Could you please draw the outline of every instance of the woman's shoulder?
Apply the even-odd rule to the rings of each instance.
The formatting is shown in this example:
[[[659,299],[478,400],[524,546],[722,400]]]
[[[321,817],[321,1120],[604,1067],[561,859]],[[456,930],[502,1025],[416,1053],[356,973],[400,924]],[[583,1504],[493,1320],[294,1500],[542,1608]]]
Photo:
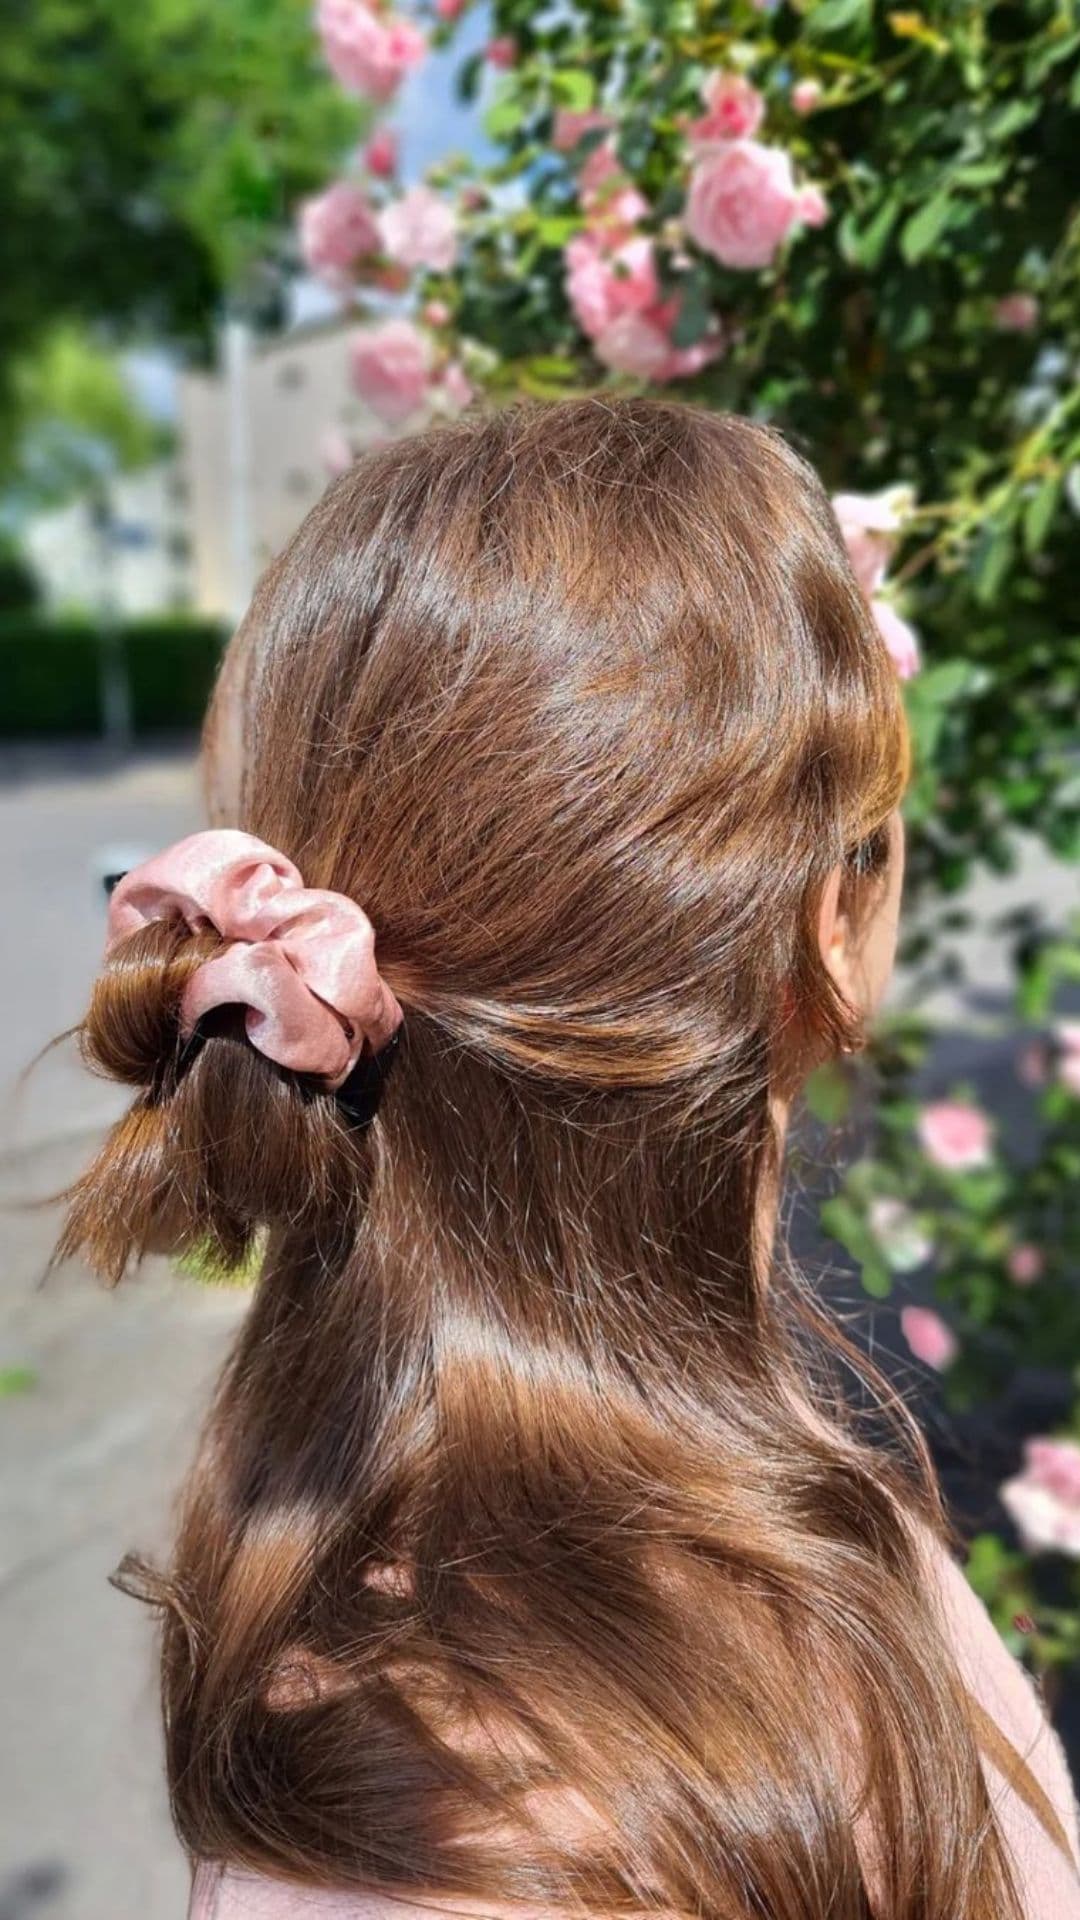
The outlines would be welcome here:
[[[1075,1864],[1080,1857],[1076,1804],[1063,1749],[1050,1725],[1031,1680],[1006,1649],[986,1611],[956,1563],[936,1539],[926,1535],[925,1551],[928,1573],[961,1676],[992,1739],[983,1740],[988,1783],[1001,1829],[1015,1864],[1025,1920],[1080,1920],[1080,1881]],[[433,1908],[381,1895],[310,1890],[239,1871],[202,1866],[196,1872],[188,1920],[432,1920]],[[467,1915],[482,1908],[450,1902],[451,1910]],[[1061,1829],[1057,1842],[1048,1831],[1048,1821]]]
[[[1046,1715],[1033,1682],[1005,1646],[958,1564],[937,1541],[926,1547],[930,1575],[961,1678],[974,1701],[988,1738],[982,1741],[988,1783],[999,1822],[1016,1865],[1026,1913],[1034,1920],[1080,1917],[1080,1851],[1076,1800],[1063,1749]],[[1048,1820],[1060,1829],[1056,1842],[1047,1831]]]

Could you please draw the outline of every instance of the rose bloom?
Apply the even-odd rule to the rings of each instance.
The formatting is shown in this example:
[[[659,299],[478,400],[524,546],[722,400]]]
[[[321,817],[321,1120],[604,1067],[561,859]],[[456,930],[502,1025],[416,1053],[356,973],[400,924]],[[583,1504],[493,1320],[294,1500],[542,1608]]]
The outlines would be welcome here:
[[[693,374],[717,358],[724,348],[718,331],[687,347],[676,349],[671,340],[671,329],[677,316],[678,301],[669,301],[646,311],[625,313],[611,322],[594,340],[594,350],[601,362],[612,369],[646,381],[661,383]]]
[[[917,633],[888,600],[875,596],[869,603],[871,614],[901,680],[906,680],[914,676],[919,670],[921,663]]]
[[[455,415],[465,410],[471,403],[474,397],[473,388],[459,362],[453,361],[447,365],[436,392],[437,399],[443,411]]]
[[[706,109],[705,115],[691,123],[687,130],[688,136],[696,146],[750,137],[756,133],[764,117],[765,105],[763,97],[745,76],[729,71],[718,71],[709,75],[702,88],[702,96]]]
[[[389,14],[377,14],[361,0],[319,0],[316,21],[327,63],[342,86],[358,94],[382,102],[394,95],[406,73],[423,59],[427,42],[418,28],[410,22]]]
[[[513,68],[517,58],[518,51],[517,44],[512,36],[498,36],[487,43],[484,52],[484,57],[490,65],[505,70]]]
[[[305,263],[311,272],[337,275],[360,259],[380,250],[380,236],[374,213],[362,191],[348,182],[338,181],[320,194],[306,199],[300,208],[299,223],[300,246]]]
[[[933,1309],[916,1306],[907,1306],[901,1312],[900,1318],[903,1335],[910,1350],[915,1358],[937,1371],[944,1371],[952,1364],[958,1354],[958,1343],[954,1333]]]
[[[398,153],[398,146],[396,134],[389,128],[382,128],[374,134],[363,150],[363,159],[369,171],[378,178],[389,178],[396,172]]]
[[[419,408],[426,399],[431,365],[431,344],[426,335],[406,319],[400,317],[363,330],[354,335],[350,348],[351,371],[355,388],[376,414],[388,425],[400,424]]]
[[[852,566],[863,593],[870,599],[880,588],[899,533],[914,503],[911,488],[898,484],[871,495],[847,493],[834,496],[832,503]]]
[[[450,319],[450,307],[443,301],[434,299],[427,302],[423,309],[423,316],[425,323],[434,328],[440,328],[446,326]]]
[[[397,264],[411,268],[426,267],[436,271],[447,271],[454,264],[457,248],[457,224],[454,208],[426,185],[417,185],[382,210],[379,216],[379,227],[385,252]]]
[[[610,115],[599,109],[589,109],[577,112],[567,109],[559,109],[554,116],[552,135],[552,144],[556,151],[571,151],[590,132],[608,128],[612,124]]]
[[[565,247],[567,296],[580,326],[594,340],[613,320],[626,313],[644,310],[660,300],[652,241],[642,235],[609,252],[594,233],[577,234]]]
[[[1033,294],[1016,291],[1000,299],[996,304],[994,311],[995,323],[999,330],[1022,333],[1030,332],[1037,324],[1040,312],[1039,301]]]
[[[801,219],[799,191],[795,187],[789,153],[745,138],[705,151],[692,170],[685,217],[687,231],[701,249],[726,266],[737,269],[753,269],[768,266],[793,226]]]
[[[1020,1243],[1010,1252],[1006,1265],[1010,1279],[1018,1286],[1027,1286],[1036,1282],[1044,1270],[1045,1262],[1042,1250],[1030,1243]]]
[[[987,1117],[976,1107],[968,1103],[943,1101],[927,1105],[922,1109],[918,1123],[918,1137],[928,1158],[935,1166],[948,1171],[965,1171],[989,1165],[991,1149],[991,1128]]]
[[[1023,1470],[1000,1487],[1000,1497],[1025,1546],[1032,1552],[1056,1550],[1080,1559],[1080,1445],[1070,1439],[1036,1438],[1025,1444]]]
[[[589,154],[578,176],[578,188],[582,206],[591,228],[605,237],[609,245],[616,246],[632,236],[638,223],[649,211],[648,203],[628,179],[618,161],[613,142],[605,140]]]
[[[806,78],[795,83],[791,90],[790,99],[794,111],[801,115],[812,113],[822,99],[823,89],[820,82],[812,78]]]
[[[933,1244],[920,1225],[916,1216],[902,1201],[890,1196],[880,1196],[872,1201],[868,1214],[869,1224],[891,1268],[897,1272],[912,1272],[927,1262],[934,1251]]]
[[[435,0],[434,10],[437,18],[445,22],[452,22],[459,18],[465,8],[466,0]]]
[[[797,216],[801,223],[812,228],[818,228],[824,225],[828,218],[828,203],[821,189],[812,184],[801,189],[798,196]]]

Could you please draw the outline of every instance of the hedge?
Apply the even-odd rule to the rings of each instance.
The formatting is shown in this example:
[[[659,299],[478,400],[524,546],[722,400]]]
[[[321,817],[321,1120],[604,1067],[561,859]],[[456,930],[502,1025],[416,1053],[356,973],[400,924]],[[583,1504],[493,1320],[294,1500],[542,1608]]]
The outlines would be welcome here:
[[[102,694],[103,635],[98,627],[85,619],[48,619],[14,614],[0,616],[0,738],[7,740],[50,737],[92,737],[103,733]],[[130,691],[133,726],[137,735],[199,726],[225,640],[225,629],[216,622],[174,617],[132,621],[121,626],[117,635]]]

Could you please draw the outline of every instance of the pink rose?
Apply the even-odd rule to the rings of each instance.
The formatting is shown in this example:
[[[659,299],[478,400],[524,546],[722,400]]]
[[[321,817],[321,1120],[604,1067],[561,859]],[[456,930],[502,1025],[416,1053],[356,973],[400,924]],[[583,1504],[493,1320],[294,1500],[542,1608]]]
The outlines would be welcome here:
[[[488,63],[494,67],[504,70],[512,69],[516,62],[518,53],[517,41],[511,36],[506,35],[496,37],[489,41],[484,50],[484,56]]]
[[[792,87],[790,97],[792,106],[795,112],[801,115],[806,115],[814,111],[823,96],[823,88],[816,79],[808,78],[799,81]]]
[[[638,223],[649,211],[648,203],[627,178],[618,161],[613,142],[605,140],[590,153],[578,176],[578,186],[581,203],[590,227],[604,236],[610,245],[616,246],[631,236]]]
[[[391,128],[381,128],[372,137],[363,150],[363,160],[370,172],[380,178],[391,178],[397,168],[398,148],[397,137]]]
[[[316,22],[327,63],[342,86],[353,92],[381,102],[391,98],[408,71],[420,63],[426,51],[426,40],[418,28],[409,21],[387,14],[378,14],[361,0],[318,0]]]
[[[590,132],[611,127],[611,116],[600,109],[589,109],[577,112],[561,108],[554,116],[552,135],[552,144],[556,151],[571,151]]]
[[[431,345],[427,337],[407,319],[397,318],[363,330],[353,336],[350,349],[352,379],[360,395],[380,418],[389,425],[400,424],[419,408],[426,398],[431,362]]]
[[[378,217],[383,246],[389,257],[398,264],[411,268],[425,267],[437,271],[447,271],[454,263],[457,247],[456,215],[453,207],[426,185],[417,185],[384,208]]]
[[[1000,1498],[1029,1551],[1058,1551],[1080,1559],[1080,1445],[1068,1439],[1036,1438],[1025,1444],[1023,1470],[1000,1487]]]
[[[380,250],[380,237],[374,213],[361,190],[348,182],[338,181],[320,194],[303,201],[299,217],[300,246],[306,266],[313,272],[336,276],[362,258]]]
[[[423,309],[423,318],[428,325],[434,328],[441,328],[447,325],[450,319],[450,309],[446,303],[440,300],[431,300],[426,303]]]
[[[825,224],[828,218],[828,203],[822,191],[812,184],[799,190],[797,205],[798,219],[805,225],[812,228],[819,228]]]
[[[947,1171],[965,1171],[988,1166],[991,1155],[991,1128],[987,1117],[970,1103],[942,1101],[924,1106],[918,1120],[918,1136],[927,1158],[936,1166]]]
[[[458,19],[465,9],[466,0],[435,0],[434,10],[437,18],[445,22],[452,22]]]
[[[751,140],[738,140],[707,150],[692,168],[685,217],[687,231],[701,248],[728,268],[753,269],[769,265],[786,236],[801,218],[800,195],[795,186],[790,155],[782,149],[769,147]]]
[[[459,362],[453,361],[447,365],[439,386],[439,396],[448,411],[455,414],[465,410],[471,403],[474,397],[473,388]]]
[[[1071,1093],[1080,1098],[1080,1022],[1058,1022],[1055,1032],[1059,1053],[1058,1062],[1058,1077],[1061,1084]]]
[[[871,614],[895,666],[900,679],[905,681],[918,673],[921,664],[918,637],[913,627],[905,621],[891,602],[876,596],[869,603]]]
[[[933,1309],[909,1305],[901,1311],[900,1318],[903,1335],[910,1350],[916,1359],[938,1371],[944,1371],[952,1364],[958,1353],[958,1342],[954,1333]]]
[[[1009,1276],[1015,1285],[1026,1287],[1038,1280],[1044,1270],[1045,1262],[1043,1254],[1039,1248],[1029,1243],[1020,1243],[1010,1253],[1006,1264]]]
[[[642,236],[629,240],[612,252],[607,252],[594,232],[576,235],[565,247],[566,291],[579,325],[594,340],[619,315],[646,309],[659,301],[659,290],[652,241]]]
[[[1002,331],[1024,333],[1032,331],[1038,322],[1040,311],[1039,301],[1034,295],[1020,291],[1015,291],[998,300],[994,309],[994,318],[997,328]]]
[[[765,105],[762,95],[742,74],[720,70],[709,75],[701,90],[706,109],[705,115],[691,123],[687,129],[688,136],[695,146],[709,145],[717,142],[753,137],[764,118]]]
[[[644,312],[627,312],[610,322],[594,340],[594,349],[601,362],[612,369],[648,382],[661,383],[694,374],[719,356],[723,344],[718,332],[686,348],[676,348],[671,342],[670,329],[674,319],[672,309],[676,302]]]
[[[898,536],[913,505],[912,490],[903,486],[893,486],[872,495],[849,493],[834,496],[832,503],[854,572],[864,595],[871,598],[880,588]]]

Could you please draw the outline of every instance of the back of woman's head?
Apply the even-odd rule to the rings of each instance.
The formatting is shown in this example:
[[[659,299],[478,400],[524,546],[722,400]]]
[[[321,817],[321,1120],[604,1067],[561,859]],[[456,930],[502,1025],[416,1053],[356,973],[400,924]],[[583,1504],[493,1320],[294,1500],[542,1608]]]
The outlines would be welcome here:
[[[306,881],[358,900],[375,926],[379,968],[405,1012],[404,1038],[374,1121],[359,1127],[329,1087],[266,1060],[228,1009],[185,1035],[180,997],[222,938],[161,919],[118,943],[97,986],[83,1037],[91,1061],[137,1088],[135,1103],[73,1195],[67,1238],[115,1277],[142,1251],[208,1246],[229,1261],[264,1247],[255,1299],[209,1418],[170,1572],[142,1579],[166,1609],[164,1685],[174,1811],[192,1850],[322,1882],[775,1919],[989,1920],[1011,1908],[964,1700],[923,1588],[916,1523],[932,1497],[820,1408],[806,1351],[811,1312],[774,1249],[777,1109],[808,1065],[856,1039],[859,1014],[838,993],[818,939],[823,892],[839,868],[853,917],[869,909],[906,768],[896,676],[864,609],[819,482],[775,434],[669,405],[592,400],[447,428],[373,453],[335,484],[264,579],[225,666],[209,731],[211,783],[221,817],[281,849]]]

